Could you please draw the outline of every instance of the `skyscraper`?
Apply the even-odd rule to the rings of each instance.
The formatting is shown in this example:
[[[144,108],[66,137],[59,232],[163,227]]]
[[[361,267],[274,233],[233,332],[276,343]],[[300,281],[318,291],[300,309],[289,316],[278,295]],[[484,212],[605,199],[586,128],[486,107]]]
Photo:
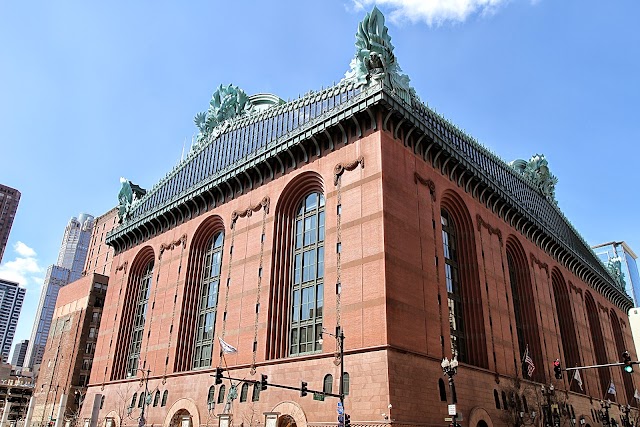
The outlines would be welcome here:
[[[8,358],[13,340],[16,327],[21,310],[26,290],[26,289],[19,287],[18,283],[0,279],[0,351],[3,361]]]
[[[49,333],[52,318],[58,294],[60,288],[80,278],[82,274],[94,223],[94,216],[82,213],[76,218],[71,218],[65,230],[60,250],[57,264],[49,267],[43,285],[32,332],[25,358],[24,367],[32,368],[41,362],[44,349]]]
[[[26,353],[28,346],[29,340],[20,340],[14,347],[13,354],[11,360],[11,364],[15,367],[21,367],[24,363]]]
[[[19,202],[21,194],[18,190],[0,184],[0,262],[2,262],[4,252]]]
[[[94,224],[94,217],[85,213],[81,213],[77,218],[73,217],[70,219],[65,231],[58,257],[57,266],[65,268],[70,271],[69,282],[73,282],[81,277],[87,255],[89,245]]]

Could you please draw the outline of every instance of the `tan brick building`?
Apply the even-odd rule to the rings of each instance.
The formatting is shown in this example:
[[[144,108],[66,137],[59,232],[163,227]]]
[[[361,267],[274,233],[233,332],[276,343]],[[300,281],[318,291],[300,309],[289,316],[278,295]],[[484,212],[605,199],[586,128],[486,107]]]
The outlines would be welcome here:
[[[86,402],[100,402],[82,407],[87,423],[110,426],[135,425],[144,409],[146,425],[218,425],[218,414],[231,413],[235,425],[259,425],[265,412],[278,413],[277,427],[336,424],[336,399],[314,400],[295,391],[271,387],[259,394],[252,383],[226,380],[216,387],[211,376],[220,365],[231,378],[259,381],[264,373],[270,383],[299,387],[302,380],[313,390],[337,393],[341,367],[336,355],[337,343],[321,329],[334,332],[339,325],[345,336],[346,408],[354,425],[444,425],[451,396],[439,362],[456,353],[460,363],[454,388],[463,425],[472,427],[515,424],[513,416],[522,414],[523,423],[540,423],[544,400],[539,389],[552,383],[558,390],[553,398],[561,423],[597,424],[598,403],[612,382],[617,388],[616,403],[633,403],[634,382],[618,368],[582,371],[583,390],[566,378],[555,380],[551,362],[558,357],[564,367],[617,361],[623,349],[633,349],[626,313],[632,302],[559,210],[553,198],[554,179],[542,157],[509,166],[421,103],[396,65],[380,12],[374,9],[357,30],[358,50],[351,73],[337,85],[286,103],[272,95],[247,96],[237,88],[220,86],[207,113],[195,117],[201,132],[190,155],[147,193],[126,180],[120,195],[122,224],[106,237],[115,252]],[[527,348],[536,366],[532,379],[523,374],[522,359]],[[219,337],[238,350],[222,358]],[[225,406],[232,385],[239,395]]]

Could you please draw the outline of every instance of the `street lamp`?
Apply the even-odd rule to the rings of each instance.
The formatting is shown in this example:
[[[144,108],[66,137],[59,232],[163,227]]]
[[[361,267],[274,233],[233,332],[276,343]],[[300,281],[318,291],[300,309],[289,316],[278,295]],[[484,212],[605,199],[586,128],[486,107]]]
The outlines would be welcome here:
[[[600,404],[602,409],[601,410],[601,415],[603,416],[604,420],[603,424],[607,426],[611,426],[611,421],[610,417],[609,410],[611,406],[611,402],[608,398],[607,401],[600,400]]]
[[[449,388],[450,388],[451,400],[452,405],[457,405],[457,399],[455,391],[455,387],[453,377],[456,375],[458,366],[457,356],[453,355],[455,356],[450,360],[446,357],[444,357],[441,363],[444,375],[448,376]],[[456,422],[457,414],[457,407],[456,409],[456,413],[452,415],[452,421],[454,427],[458,427],[457,420]]]
[[[144,427],[146,423],[145,416],[145,406],[150,404],[151,400],[148,389],[148,382],[150,374],[150,369],[144,370],[140,368],[135,368],[135,371],[140,371],[142,374],[142,380],[144,381],[145,387],[143,404],[141,409],[141,413],[138,424],[139,427]],[[133,409],[133,405],[128,408],[129,415]],[[128,376],[131,377],[133,376],[131,372],[129,372]]]
[[[545,415],[545,425],[549,427],[559,425],[559,420],[556,421],[556,414],[553,410],[551,401],[553,396],[555,395],[555,389],[553,385],[551,385],[547,388],[543,385],[541,389],[542,396],[546,398]]]
[[[335,334],[330,333],[324,328],[322,328],[321,336],[318,341],[319,344],[322,345],[324,340],[322,339],[322,335],[326,334],[331,336],[335,338],[339,344],[339,348],[340,372],[339,388],[340,404],[343,409],[344,407],[344,345],[344,341],[345,337],[342,330],[341,326],[336,326],[336,330]]]

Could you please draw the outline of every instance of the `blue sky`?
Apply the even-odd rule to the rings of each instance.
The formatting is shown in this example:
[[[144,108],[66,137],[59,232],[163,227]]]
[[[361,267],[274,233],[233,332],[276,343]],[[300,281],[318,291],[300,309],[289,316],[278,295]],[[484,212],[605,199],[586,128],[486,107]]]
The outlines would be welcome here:
[[[219,84],[235,83],[248,93],[271,92],[285,99],[340,81],[353,55],[356,26],[374,2],[346,0],[262,2],[241,0],[233,2],[118,2],[0,2],[0,183],[19,189],[23,195],[0,272],[0,277],[19,280],[28,292],[14,342],[29,337],[46,267],[56,261],[63,230],[70,217],[85,211],[98,216],[116,205],[121,175],[148,189],[179,161],[183,145],[196,131],[192,116],[206,109],[211,94]],[[375,2],[385,14],[399,63],[422,99],[507,161],[543,152],[559,182],[555,190],[561,209],[590,244],[624,239],[640,254],[636,174],[639,155],[640,37],[637,27],[640,5],[636,0],[608,2],[589,0],[383,0]]]

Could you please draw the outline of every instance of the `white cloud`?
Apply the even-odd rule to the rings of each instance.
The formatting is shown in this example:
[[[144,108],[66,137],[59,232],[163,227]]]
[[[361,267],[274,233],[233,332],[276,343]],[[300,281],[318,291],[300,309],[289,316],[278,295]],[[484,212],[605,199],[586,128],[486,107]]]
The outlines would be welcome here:
[[[484,15],[494,13],[500,6],[509,2],[511,0],[352,0],[357,11],[361,10],[369,7],[374,4],[391,7],[390,19],[395,22],[406,20],[413,22],[423,21],[430,25],[439,25],[447,21],[460,22],[464,22],[471,14],[479,14]]]
[[[13,250],[16,255],[15,259],[4,263],[0,265],[0,278],[18,283],[22,286],[28,288],[40,287],[43,281],[42,274],[45,270],[39,264],[35,250],[20,241],[14,245]]]
[[[24,257],[33,258],[35,258],[37,254],[36,253],[33,249],[27,246],[27,245],[20,241],[18,241],[14,246],[14,248],[15,252]]]

